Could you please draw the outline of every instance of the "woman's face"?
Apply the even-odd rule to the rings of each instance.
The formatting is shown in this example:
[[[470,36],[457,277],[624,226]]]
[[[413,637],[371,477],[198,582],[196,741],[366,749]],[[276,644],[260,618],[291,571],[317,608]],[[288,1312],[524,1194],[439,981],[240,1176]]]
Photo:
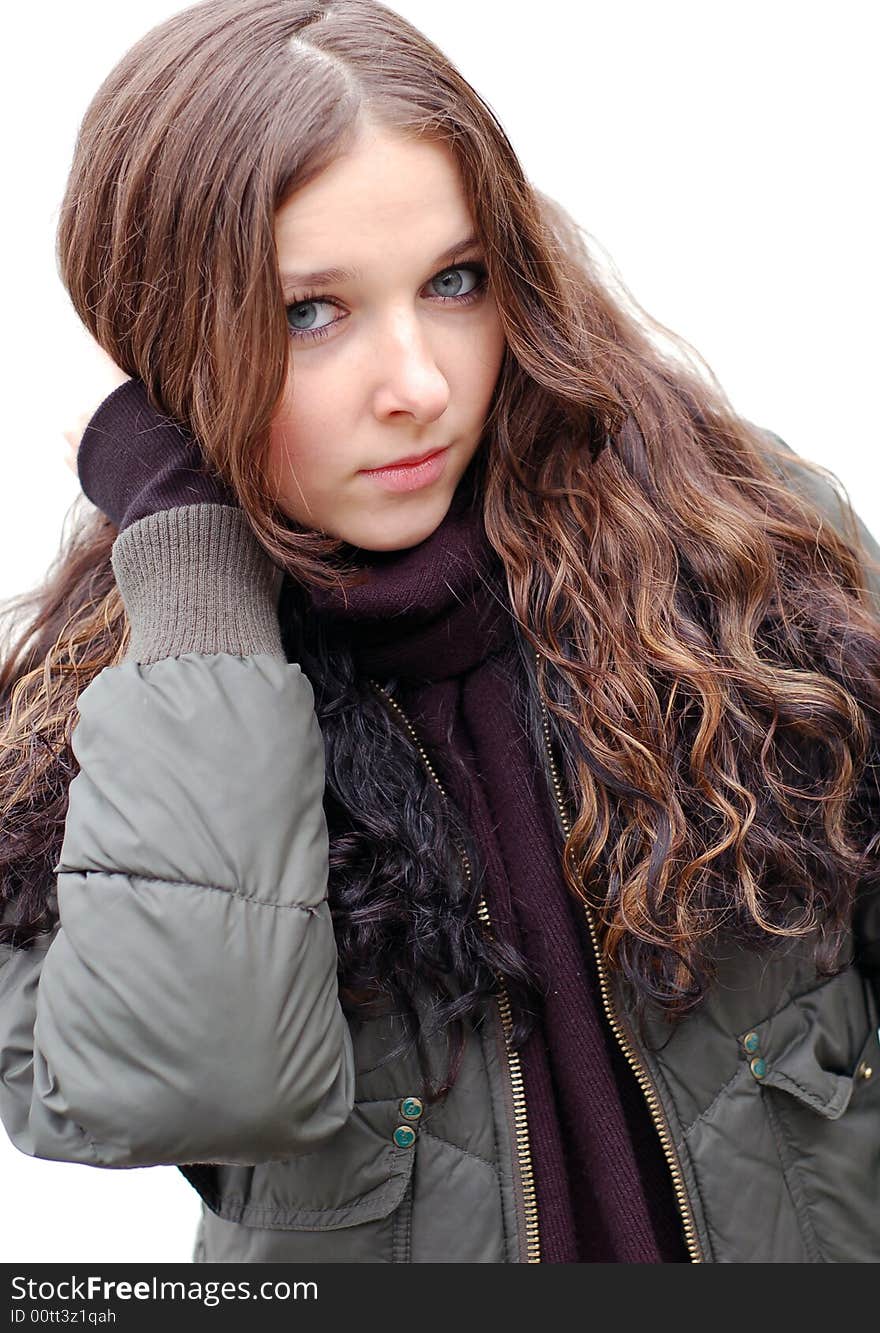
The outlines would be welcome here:
[[[275,240],[290,333],[290,372],[272,424],[269,481],[282,511],[301,524],[369,550],[401,550],[425,540],[443,521],[459,480],[477,449],[503,357],[504,341],[496,304],[486,288],[480,245],[457,246],[475,233],[454,160],[447,148],[369,128],[351,151],[290,198],[276,213]],[[443,449],[432,465],[395,474],[408,488],[394,490],[394,479],[374,477],[367,471]],[[350,273],[302,278],[328,269],[349,269]]]

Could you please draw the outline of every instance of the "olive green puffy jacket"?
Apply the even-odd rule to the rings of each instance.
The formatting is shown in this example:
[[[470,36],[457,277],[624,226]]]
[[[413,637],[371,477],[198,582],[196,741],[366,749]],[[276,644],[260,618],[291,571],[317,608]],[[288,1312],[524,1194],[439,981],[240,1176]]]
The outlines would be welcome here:
[[[516,1054],[508,1049],[505,997],[488,1002],[469,1036],[460,1075],[442,1103],[421,1105],[419,1072],[411,1055],[378,1069],[387,1042],[398,1037],[395,1016],[348,1022],[338,1004],[336,947],[327,903],[328,839],[323,807],[324,758],[311,684],[282,648],[276,612],[280,579],[236,509],[200,504],[139,520],[116,539],[112,562],[133,630],[126,660],[101,672],[79,696],[73,743],[77,763],[57,872],[58,928],[30,950],[0,949],[0,1115],[13,1144],[30,1156],[113,1168],[177,1163],[204,1200],[193,1259],[210,1262],[539,1262],[542,1222],[535,1209],[525,1104]],[[803,948],[772,960],[731,950],[706,1004],[669,1034],[633,1033],[628,994],[608,980],[606,1010],[646,1094],[672,1173],[692,1258],[720,1262],[877,1261],[880,1257],[880,1060],[877,993],[870,974],[880,967],[880,905],[865,901],[859,916],[859,965],[821,981]],[[841,516],[833,491],[809,477],[804,483],[832,522]],[[877,559],[880,551],[862,527],[860,535]]]

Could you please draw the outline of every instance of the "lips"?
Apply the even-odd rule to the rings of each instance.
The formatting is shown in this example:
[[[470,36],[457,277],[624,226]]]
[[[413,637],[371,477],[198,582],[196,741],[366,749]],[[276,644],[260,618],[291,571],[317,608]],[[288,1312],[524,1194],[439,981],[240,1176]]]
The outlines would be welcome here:
[[[435,448],[417,456],[410,456],[385,465],[379,468],[365,469],[363,471],[384,471],[402,467],[415,466],[422,463],[436,454],[442,452],[445,447]]]

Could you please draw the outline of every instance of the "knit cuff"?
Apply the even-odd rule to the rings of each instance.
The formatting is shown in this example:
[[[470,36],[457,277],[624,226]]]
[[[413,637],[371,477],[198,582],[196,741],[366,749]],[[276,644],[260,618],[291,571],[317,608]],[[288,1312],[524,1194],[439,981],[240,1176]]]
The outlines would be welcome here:
[[[277,610],[283,574],[261,547],[240,508],[204,503],[164,510],[138,520],[119,534],[112,546],[111,562],[130,623],[131,634],[125,660],[144,664],[190,652],[247,656],[261,653],[285,659]]]

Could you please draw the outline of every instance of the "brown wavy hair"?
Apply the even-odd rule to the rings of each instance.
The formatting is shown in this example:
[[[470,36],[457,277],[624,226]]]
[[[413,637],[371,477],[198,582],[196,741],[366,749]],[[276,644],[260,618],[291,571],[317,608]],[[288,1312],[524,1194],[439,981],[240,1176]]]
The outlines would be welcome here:
[[[736,414],[702,358],[642,310],[565,212],[529,183],[493,110],[424,35],[376,0],[207,0],[158,25],[129,50],[99,88],[83,119],[60,213],[58,247],[61,278],[84,325],[125,372],[143,379],[156,406],[186,424],[237,496],[265,551],[303,587],[349,577],[336,539],[292,525],[266,493],[268,428],[287,379],[289,348],[273,231],[275,210],[351,144],[362,121],[446,143],[457,161],[508,343],[485,430],[484,513],[489,540],[504,562],[512,611],[529,654],[541,653],[535,684],[548,709],[575,816],[563,859],[570,888],[597,910],[605,958],[674,1015],[697,1002],[711,979],[710,953],[722,929],[762,945],[813,936],[819,966],[832,966],[860,885],[877,885],[880,617],[868,589],[869,558],[848,502],[821,469],[802,463],[782,443]],[[24,947],[57,923],[53,878],[75,764],[70,743],[78,696],[96,674],[124,659],[129,627],[109,561],[116,529],[79,499],[69,531],[43,585],[7,608],[18,616],[0,671],[0,879],[5,919],[0,938]],[[840,525],[814,497],[823,491],[839,502]],[[357,943],[340,928],[342,966]]]

